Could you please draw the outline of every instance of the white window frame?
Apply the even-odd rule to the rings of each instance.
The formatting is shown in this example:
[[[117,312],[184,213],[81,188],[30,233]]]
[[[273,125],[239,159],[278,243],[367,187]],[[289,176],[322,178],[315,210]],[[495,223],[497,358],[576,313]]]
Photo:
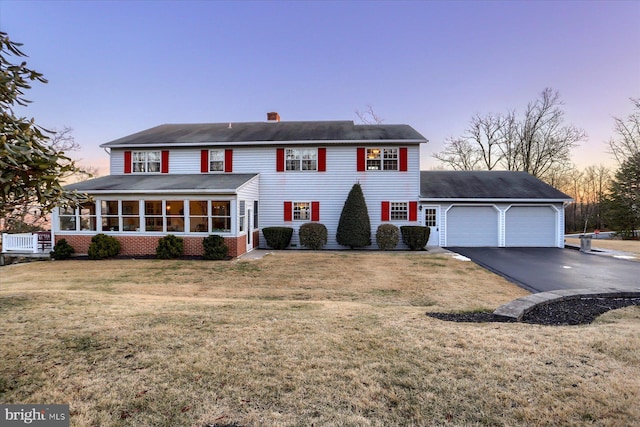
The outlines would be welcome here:
[[[407,221],[409,217],[409,202],[389,202],[389,217],[390,221]]]
[[[132,151],[132,173],[161,173],[162,153],[163,152],[154,150],[155,151]]]
[[[225,149],[209,149],[209,172],[225,172]]]
[[[366,147],[366,170],[369,171],[399,171],[399,153],[400,151],[398,147]]]
[[[285,148],[285,171],[318,171],[318,148]]]
[[[312,210],[311,202],[292,202],[292,217],[293,221],[311,221],[311,208]]]

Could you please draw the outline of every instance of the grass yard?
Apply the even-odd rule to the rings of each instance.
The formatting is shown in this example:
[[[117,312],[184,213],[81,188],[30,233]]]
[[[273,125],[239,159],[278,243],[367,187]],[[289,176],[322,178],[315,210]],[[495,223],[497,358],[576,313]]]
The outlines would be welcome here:
[[[72,426],[243,426],[266,425],[288,426],[499,425],[637,425],[640,421],[640,307],[631,307],[607,313],[589,326],[554,327],[511,323],[460,324],[444,322],[425,316],[426,311],[489,311],[527,292],[478,267],[445,254],[414,253],[281,251],[258,260],[224,262],[136,260],[40,262],[0,267],[0,403],[69,403]]]

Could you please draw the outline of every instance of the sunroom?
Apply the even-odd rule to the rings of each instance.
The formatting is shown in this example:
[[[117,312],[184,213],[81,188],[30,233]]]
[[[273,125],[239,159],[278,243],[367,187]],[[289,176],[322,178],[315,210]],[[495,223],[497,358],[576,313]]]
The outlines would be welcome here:
[[[221,235],[230,248],[230,255],[237,256],[257,247],[259,200],[259,178],[257,174],[230,174],[225,175],[201,175],[107,176],[67,186],[67,189],[89,194],[92,200],[77,207],[59,207],[54,213],[53,224],[56,240],[63,238],[73,246],[77,253],[86,253],[92,236],[99,233],[111,235],[121,241],[123,255],[150,255],[154,253],[159,238],[173,233],[185,240],[185,255],[196,256],[202,254],[202,239],[211,234]]]

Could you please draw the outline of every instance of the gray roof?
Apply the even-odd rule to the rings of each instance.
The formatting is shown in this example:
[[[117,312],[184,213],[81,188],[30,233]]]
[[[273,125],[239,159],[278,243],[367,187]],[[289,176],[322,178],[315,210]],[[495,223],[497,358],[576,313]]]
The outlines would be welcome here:
[[[449,199],[453,200],[476,199],[506,200],[511,199],[544,201],[570,201],[570,197],[539,179],[525,172],[507,171],[421,171],[420,182],[421,193],[420,197],[424,199]]]
[[[65,189],[92,194],[107,193],[187,193],[194,190],[200,193],[213,193],[223,194],[233,193],[258,174],[178,174],[144,175],[128,174],[126,175],[112,175],[93,179],[65,186]]]
[[[427,141],[424,137],[409,125],[357,125],[352,121],[291,121],[287,122],[251,122],[229,123],[189,124],[163,124],[101,145],[101,147],[123,147],[146,146],[177,145],[228,144],[249,143],[277,143],[315,141],[332,142],[382,141],[418,144]]]

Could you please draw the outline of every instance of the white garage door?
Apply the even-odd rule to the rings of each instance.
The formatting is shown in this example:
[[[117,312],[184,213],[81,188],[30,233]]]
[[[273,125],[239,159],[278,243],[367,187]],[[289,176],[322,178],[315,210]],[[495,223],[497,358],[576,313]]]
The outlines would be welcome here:
[[[499,246],[499,241],[498,234],[499,230],[498,221],[499,223],[498,211],[494,208],[490,206],[454,206],[447,211],[446,217],[447,221],[446,226],[447,246],[477,247],[480,246]]]
[[[512,206],[506,211],[505,226],[506,237],[505,242],[506,246],[511,247],[553,247],[557,246],[556,232],[557,228],[556,224],[556,213],[554,209],[548,206]]]

